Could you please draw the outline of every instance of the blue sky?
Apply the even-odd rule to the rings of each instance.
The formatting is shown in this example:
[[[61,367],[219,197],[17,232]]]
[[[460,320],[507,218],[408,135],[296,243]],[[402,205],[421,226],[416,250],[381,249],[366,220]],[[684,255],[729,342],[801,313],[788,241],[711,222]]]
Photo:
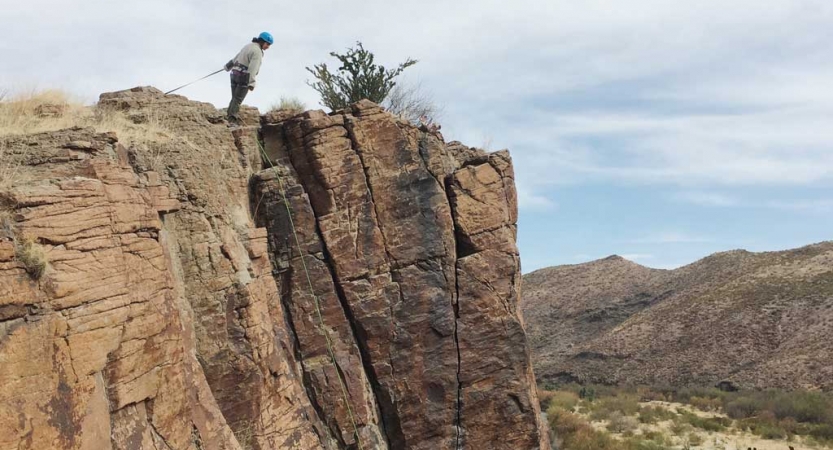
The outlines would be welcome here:
[[[833,238],[833,82],[833,3],[828,0],[701,0],[687,4],[664,0],[506,1],[451,2],[329,1],[241,3],[214,0],[125,2],[32,0],[4,5],[0,23],[5,35],[18,38],[0,40],[0,86],[16,89],[62,88],[91,103],[100,92],[146,84],[168,90],[217,69],[258,31],[271,30],[278,42],[267,54],[257,88],[246,102],[265,109],[284,96],[297,97],[313,108],[318,103],[304,67],[327,60],[327,52],[346,48],[359,40],[389,66],[412,56],[421,62],[406,71],[405,83],[418,84],[444,108],[441,121],[446,139],[495,150],[508,147],[514,157],[521,209],[519,239],[525,272],[549,265],[579,263],[616,253],[650,267],[675,268],[717,251],[741,248],[756,251],[786,249]],[[225,106],[228,100],[227,80],[220,75],[181,91],[190,98]]]

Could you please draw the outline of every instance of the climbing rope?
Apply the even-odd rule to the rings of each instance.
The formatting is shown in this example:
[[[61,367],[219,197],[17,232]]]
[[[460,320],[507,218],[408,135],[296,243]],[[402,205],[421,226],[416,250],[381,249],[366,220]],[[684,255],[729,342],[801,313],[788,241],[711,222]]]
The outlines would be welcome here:
[[[325,329],[318,296],[315,294],[309,271],[306,264],[294,223],[291,210],[283,182],[278,170],[266,153],[258,138],[257,143],[263,158],[274,171],[279,184],[281,195],[283,198],[290,225],[306,277],[311,294],[314,300],[315,309],[319,323],[319,330],[325,338],[330,359],[338,378],[343,397],[354,432],[359,450],[363,450],[358,430],[347,392],[346,384],[338,367],[331,340]]]
[[[197,82],[210,77],[225,70],[225,68],[223,68],[203,77],[186,84],[164,93],[164,95],[167,95]]]

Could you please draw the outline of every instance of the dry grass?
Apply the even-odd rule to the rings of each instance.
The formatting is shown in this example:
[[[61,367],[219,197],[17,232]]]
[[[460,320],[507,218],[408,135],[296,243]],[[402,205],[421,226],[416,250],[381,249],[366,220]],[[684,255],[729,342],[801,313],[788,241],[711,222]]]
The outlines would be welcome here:
[[[6,210],[0,210],[0,240],[11,240],[14,244],[15,254],[15,258],[23,264],[25,269],[33,279],[39,279],[45,272],[48,266],[48,259],[42,247],[32,238],[21,234],[17,225],[10,212]]]
[[[298,99],[294,97],[281,97],[280,102],[273,104],[270,108],[270,112],[280,110],[286,110],[290,111],[295,114],[299,114],[303,112],[307,109],[305,104]]]
[[[88,114],[87,109],[81,104],[62,91],[54,90],[30,91],[13,94],[6,90],[0,100],[0,136],[35,133],[43,131],[49,131],[76,126],[81,116]]]
[[[170,140],[172,134],[162,125],[158,117],[144,117],[141,123],[136,123],[122,112],[85,105],[65,92],[57,90],[44,90],[10,94],[6,91],[0,91],[0,137],[46,132],[80,126],[95,128],[97,132],[116,132],[120,140],[126,142],[165,142]]]
[[[48,260],[43,248],[32,239],[27,237],[22,238],[15,241],[15,253],[16,259],[22,263],[29,274],[32,278],[37,279],[41,278],[48,266]]]
[[[14,93],[0,89],[0,191],[6,190],[21,181],[20,158],[10,158],[9,137],[53,131],[74,127],[92,127],[98,132],[115,132],[121,143],[126,146],[146,144],[156,144],[169,142],[174,134],[163,125],[161,120],[155,115],[151,114],[138,119],[132,119],[121,111],[85,105],[67,93],[57,90],[31,91]]]

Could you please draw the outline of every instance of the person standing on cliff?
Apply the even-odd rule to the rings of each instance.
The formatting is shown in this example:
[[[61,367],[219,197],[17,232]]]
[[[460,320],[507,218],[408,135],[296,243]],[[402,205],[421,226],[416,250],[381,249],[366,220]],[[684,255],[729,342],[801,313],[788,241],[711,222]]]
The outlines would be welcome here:
[[[227,118],[230,125],[240,125],[239,109],[248,92],[255,90],[256,78],[259,72],[265,50],[269,48],[274,42],[272,35],[267,32],[263,32],[257,37],[252,39],[252,42],[243,47],[239,53],[225,65],[225,70],[230,72],[232,97],[227,110]]]

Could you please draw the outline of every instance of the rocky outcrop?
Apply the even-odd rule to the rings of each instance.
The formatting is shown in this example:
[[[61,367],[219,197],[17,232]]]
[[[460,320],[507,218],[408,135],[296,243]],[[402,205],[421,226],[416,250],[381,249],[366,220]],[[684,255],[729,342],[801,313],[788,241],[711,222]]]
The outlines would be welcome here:
[[[833,243],[825,242],[787,251],[754,253],[739,250],[715,254],[687,266],[670,271],[645,268],[616,256],[580,265],[542,269],[525,276],[525,291],[522,306],[534,357],[536,373],[541,381],[673,386],[713,386],[721,383],[743,388],[833,389],[833,354],[828,338],[833,332]]]
[[[283,114],[249,115],[250,125],[229,133],[214,107],[146,88],[102,95],[98,108],[120,111],[137,124],[152,124],[153,133],[122,144],[117,134],[78,129],[5,139],[5,154],[19,166],[15,183],[0,195],[0,448],[105,449],[336,449],[549,448],[540,417],[523,327],[516,311],[520,281],[515,235],[516,207],[511,163],[507,152],[488,154],[453,143],[399,121],[369,102],[335,114],[308,112],[291,118]]]

